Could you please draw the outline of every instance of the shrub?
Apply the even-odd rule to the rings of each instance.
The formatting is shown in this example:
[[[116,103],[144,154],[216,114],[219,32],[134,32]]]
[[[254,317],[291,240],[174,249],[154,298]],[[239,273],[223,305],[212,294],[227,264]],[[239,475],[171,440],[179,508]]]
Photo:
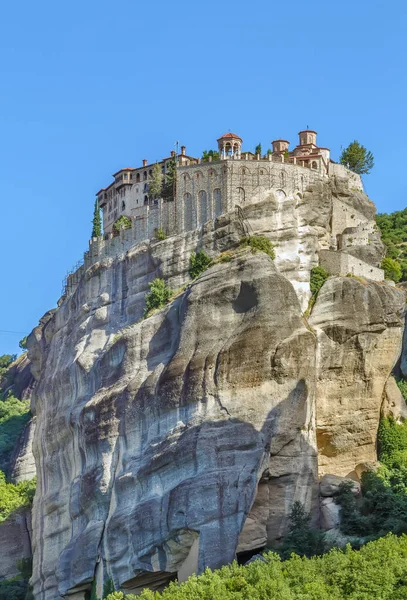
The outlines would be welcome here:
[[[381,263],[381,267],[384,271],[385,277],[387,279],[393,280],[395,283],[399,282],[402,276],[402,270],[399,262],[389,257],[385,257]]]
[[[150,292],[146,294],[145,301],[146,301],[145,316],[147,316],[150,311],[154,309],[160,308],[168,303],[169,299],[171,295],[171,291],[163,279],[157,278],[149,283]]]
[[[4,400],[0,400],[0,470],[7,471],[12,452],[25,426],[28,422],[30,418],[29,405],[29,401],[21,401],[11,395]]]
[[[196,253],[192,253],[190,257],[189,266],[189,274],[192,279],[194,279],[197,277],[207,269],[211,263],[210,257],[203,251],[199,251]]]
[[[273,259],[275,259],[275,253],[274,246],[269,239],[262,235],[258,236],[247,236],[242,238],[240,243],[242,247],[248,246],[251,248],[253,253],[260,251],[264,252],[268,255]]]
[[[330,275],[322,266],[318,266],[311,269],[310,280],[310,289],[313,296],[316,296]]]
[[[167,237],[167,236],[163,228],[159,227],[161,228],[157,228],[155,232],[155,236],[157,240],[162,241],[166,239]]]
[[[405,401],[406,400],[407,402],[407,382],[405,379],[396,377],[396,382],[399,389]]]
[[[323,556],[310,559],[293,555],[288,561],[282,561],[277,554],[269,552],[264,555],[262,561],[256,560],[245,566],[234,563],[215,571],[208,569],[200,576],[193,575],[184,583],[171,582],[161,593],[145,589],[140,596],[140,600],[308,600],[360,600],[364,599],[391,600],[404,600],[407,596],[407,536],[398,537],[390,535],[384,538],[368,544],[358,551],[348,547],[344,550],[334,549]]]
[[[8,518],[12,512],[23,506],[27,506],[31,504],[35,493],[36,480],[24,481],[14,485],[6,482],[4,473],[0,471],[0,523]]]
[[[310,514],[306,512],[302,502],[295,501],[293,505],[289,518],[289,532],[284,541],[282,552],[283,557],[288,558],[293,553],[303,556],[311,556],[323,554],[325,549],[323,539],[323,535],[321,531],[310,527]]]
[[[121,228],[127,229],[131,228],[131,219],[125,215],[121,215],[114,223],[113,226],[113,230],[115,234],[119,234]]]

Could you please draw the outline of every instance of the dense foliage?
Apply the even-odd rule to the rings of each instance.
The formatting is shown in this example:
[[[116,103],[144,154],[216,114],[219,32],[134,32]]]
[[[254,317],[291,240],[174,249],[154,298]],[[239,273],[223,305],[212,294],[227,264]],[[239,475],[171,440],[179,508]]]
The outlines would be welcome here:
[[[386,247],[386,258],[389,258],[399,263],[402,272],[401,281],[407,281],[407,209],[403,210],[394,212],[389,214],[384,213],[377,215],[376,222],[381,232],[381,238]]]
[[[23,559],[18,562],[19,575],[12,578],[0,581],[0,600],[33,600],[33,596],[29,585],[29,581],[32,571],[32,563],[31,559]]]
[[[261,143],[260,143],[256,145],[254,153],[256,155],[260,155],[261,157],[262,153],[262,147]]]
[[[16,358],[16,355],[4,355],[0,356],[0,380],[6,372],[8,368],[11,364]]]
[[[289,532],[285,539],[281,554],[285,558],[289,558],[294,553],[300,555],[309,557],[323,554],[325,550],[324,537],[322,532],[315,528],[311,527],[310,522],[310,514],[306,512],[304,506],[300,502],[296,501],[293,505],[289,518]]]
[[[160,241],[166,240],[167,236],[163,228],[161,227],[160,227],[155,230],[155,238]]]
[[[190,257],[189,266],[189,274],[192,279],[194,279],[207,269],[211,263],[211,258],[203,251],[199,251],[196,253],[192,253]]]
[[[341,529],[345,534],[359,536],[364,539],[374,539],[389,532],[396,533],[407,533],[407,423],[398,423],[390,417],[381,419],[378,435],[378,451],[381,465],[377,471],[364,473],[362,477],[362,484],[363,498],[355,498],[347,484],[342,484],[339,496],[335,499],[341,506]]]
[[[17,484],[7,483],[4,473],[0,471],[0,523],[7,519],[15,510],[23,506],[27,506],[31,504],[35,493],[36,480],[24,481]]]
[[[389,257],[385,257],[381,263],[381,267],[384,271],[385,279],[393,280],[395,283],[399,282],[402,277],[402,270],[401,266],[399,262]]]
[[[147,316],[151,310],[160,308],[168,303],[171,295],[171,291],[163,279],[157,278],[149,283],[150,292],[146,294],[145,300],[146,304],[145,311],[145,316]]]
[[[149,196],[150,199],[155,199],[161,197],[162,192],[163,180],[163,176],[161,167],[159,163],[155,163],[152,170],[152,174],[151,179],[148,186]]]
[[[165,200],[170,201],[174,199],[176,195],[176,187],[177,165],[177,160],[174,156],[167,164],[167,169],[163,186],[162,187],[162,196]]]
[[[29,405],[29,401],[21,401],[10,395],[6,400],[0,400],[0,470],[7,472],[9,462],[11,454],[25,426],[30,418]]]
[[[345,149],[343,151],[340,157],[340,163],[342,164],[354,172],[361,175],[364,174],[368,174],[374,166],[374,159],[373,154],[357,141],[355,140]]]
[[[214,150],[208,150],[210,151],[204,150],[202,156],[202,162],[209,162],[210,156],[214,162],[215,161],[219,160],[220,156],[218,151]]]
[[[276,553],[268,552],[262,560],[254,561],[248,565],[242,567],[236,563],[213,572],[208,569],[200,576],[192,576],[184,583],[171,582],[161,593],[146,590],[138,598],[142,600],[345,600],[405,600],[407,596],[407,536],[397,537],[391,535],[368,544],[358,551],[347,548],[343,551],[335,549],[320,557],[307,558],[294,555],[287,561],[282,561]],[[136,600],[135,596],[113,591],[105,600]]]
[[[269,255],[273,260],[275,257],[275,253],[274,246],[269,239],[262,235],[258,236],[256,234],[251,236],[242,237],[240,242],[242,247],[249,246],[252,250],[253,254],[254,252],[261,251]]]
[[[323,285],[330,275],[323,267],[318,266],[311,269],[310,282],[310,289],[313,296],[316,296]]]
[[[396,380],[397,385],[405,401],[407,402],[407,382],[405,379],[397,377]]]
[[[131,219],[125,215],[121,215],[114,223],[113,226],[113,230],[116,235],[120,234],[120,229],[125,228],[123,229],[127,229],[131,227]]]
[[[94,213],[92,223],[92,232],[91,237],[93,238],[102,236],[102,225],[100,212],[98,200],[95,201],[94,209]]]

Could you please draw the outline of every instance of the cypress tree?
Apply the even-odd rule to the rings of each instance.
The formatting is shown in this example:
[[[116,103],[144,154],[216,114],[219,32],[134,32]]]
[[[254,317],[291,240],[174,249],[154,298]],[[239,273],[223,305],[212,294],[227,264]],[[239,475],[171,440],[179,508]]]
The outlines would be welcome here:
[[[98,201],[97,199],[95,202],[93,219],[92,224],[93,222],[93,227],[91,236],[92,238],[97,237],[101,237],[102,235],[102,226],[100,212]]]

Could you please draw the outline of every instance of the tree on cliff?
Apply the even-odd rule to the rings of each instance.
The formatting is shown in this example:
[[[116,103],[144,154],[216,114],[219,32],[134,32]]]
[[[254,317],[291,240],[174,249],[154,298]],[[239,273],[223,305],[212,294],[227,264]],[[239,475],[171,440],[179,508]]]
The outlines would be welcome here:
[[[163,182],[163,176],[160,164],[159,163],[155,163],[152,170],[152,174],[151,179],[148,186],[149,192],[149,199],[156,199],[160,197],[162,192]]]
[[[344,149],[340,157],[340,163],[359,175],[368,174],[374,166],[374,158],[372,152],[369,151],[362,145],[358,141],[354,140],[348,147]]]
[[[162,190],[162,197],[167,200],[171,200],[175,198],[176,192],[176,185],[177,165],[177,161],[174,156],[167,164],[168,166],[164,184]]]
[[[102,235],[102,226],[100,212],[98,201],[97,199],[95,202],[94,209],[93,222],[92,220],[93,225],[91,237],[93,238],[96,237],[101,237]]]

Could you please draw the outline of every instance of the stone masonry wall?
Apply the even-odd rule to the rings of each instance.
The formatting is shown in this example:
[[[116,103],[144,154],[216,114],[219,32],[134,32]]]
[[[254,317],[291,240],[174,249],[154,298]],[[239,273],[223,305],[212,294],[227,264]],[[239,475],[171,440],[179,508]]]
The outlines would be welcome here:
[[[351,274],[357,276],[365,277],[377,281],[384,281],[384,271],[376,267],[370,265],[345,252],[328,250],[321,250],[319,253],[320,265],[333,275],[338,275]]]

